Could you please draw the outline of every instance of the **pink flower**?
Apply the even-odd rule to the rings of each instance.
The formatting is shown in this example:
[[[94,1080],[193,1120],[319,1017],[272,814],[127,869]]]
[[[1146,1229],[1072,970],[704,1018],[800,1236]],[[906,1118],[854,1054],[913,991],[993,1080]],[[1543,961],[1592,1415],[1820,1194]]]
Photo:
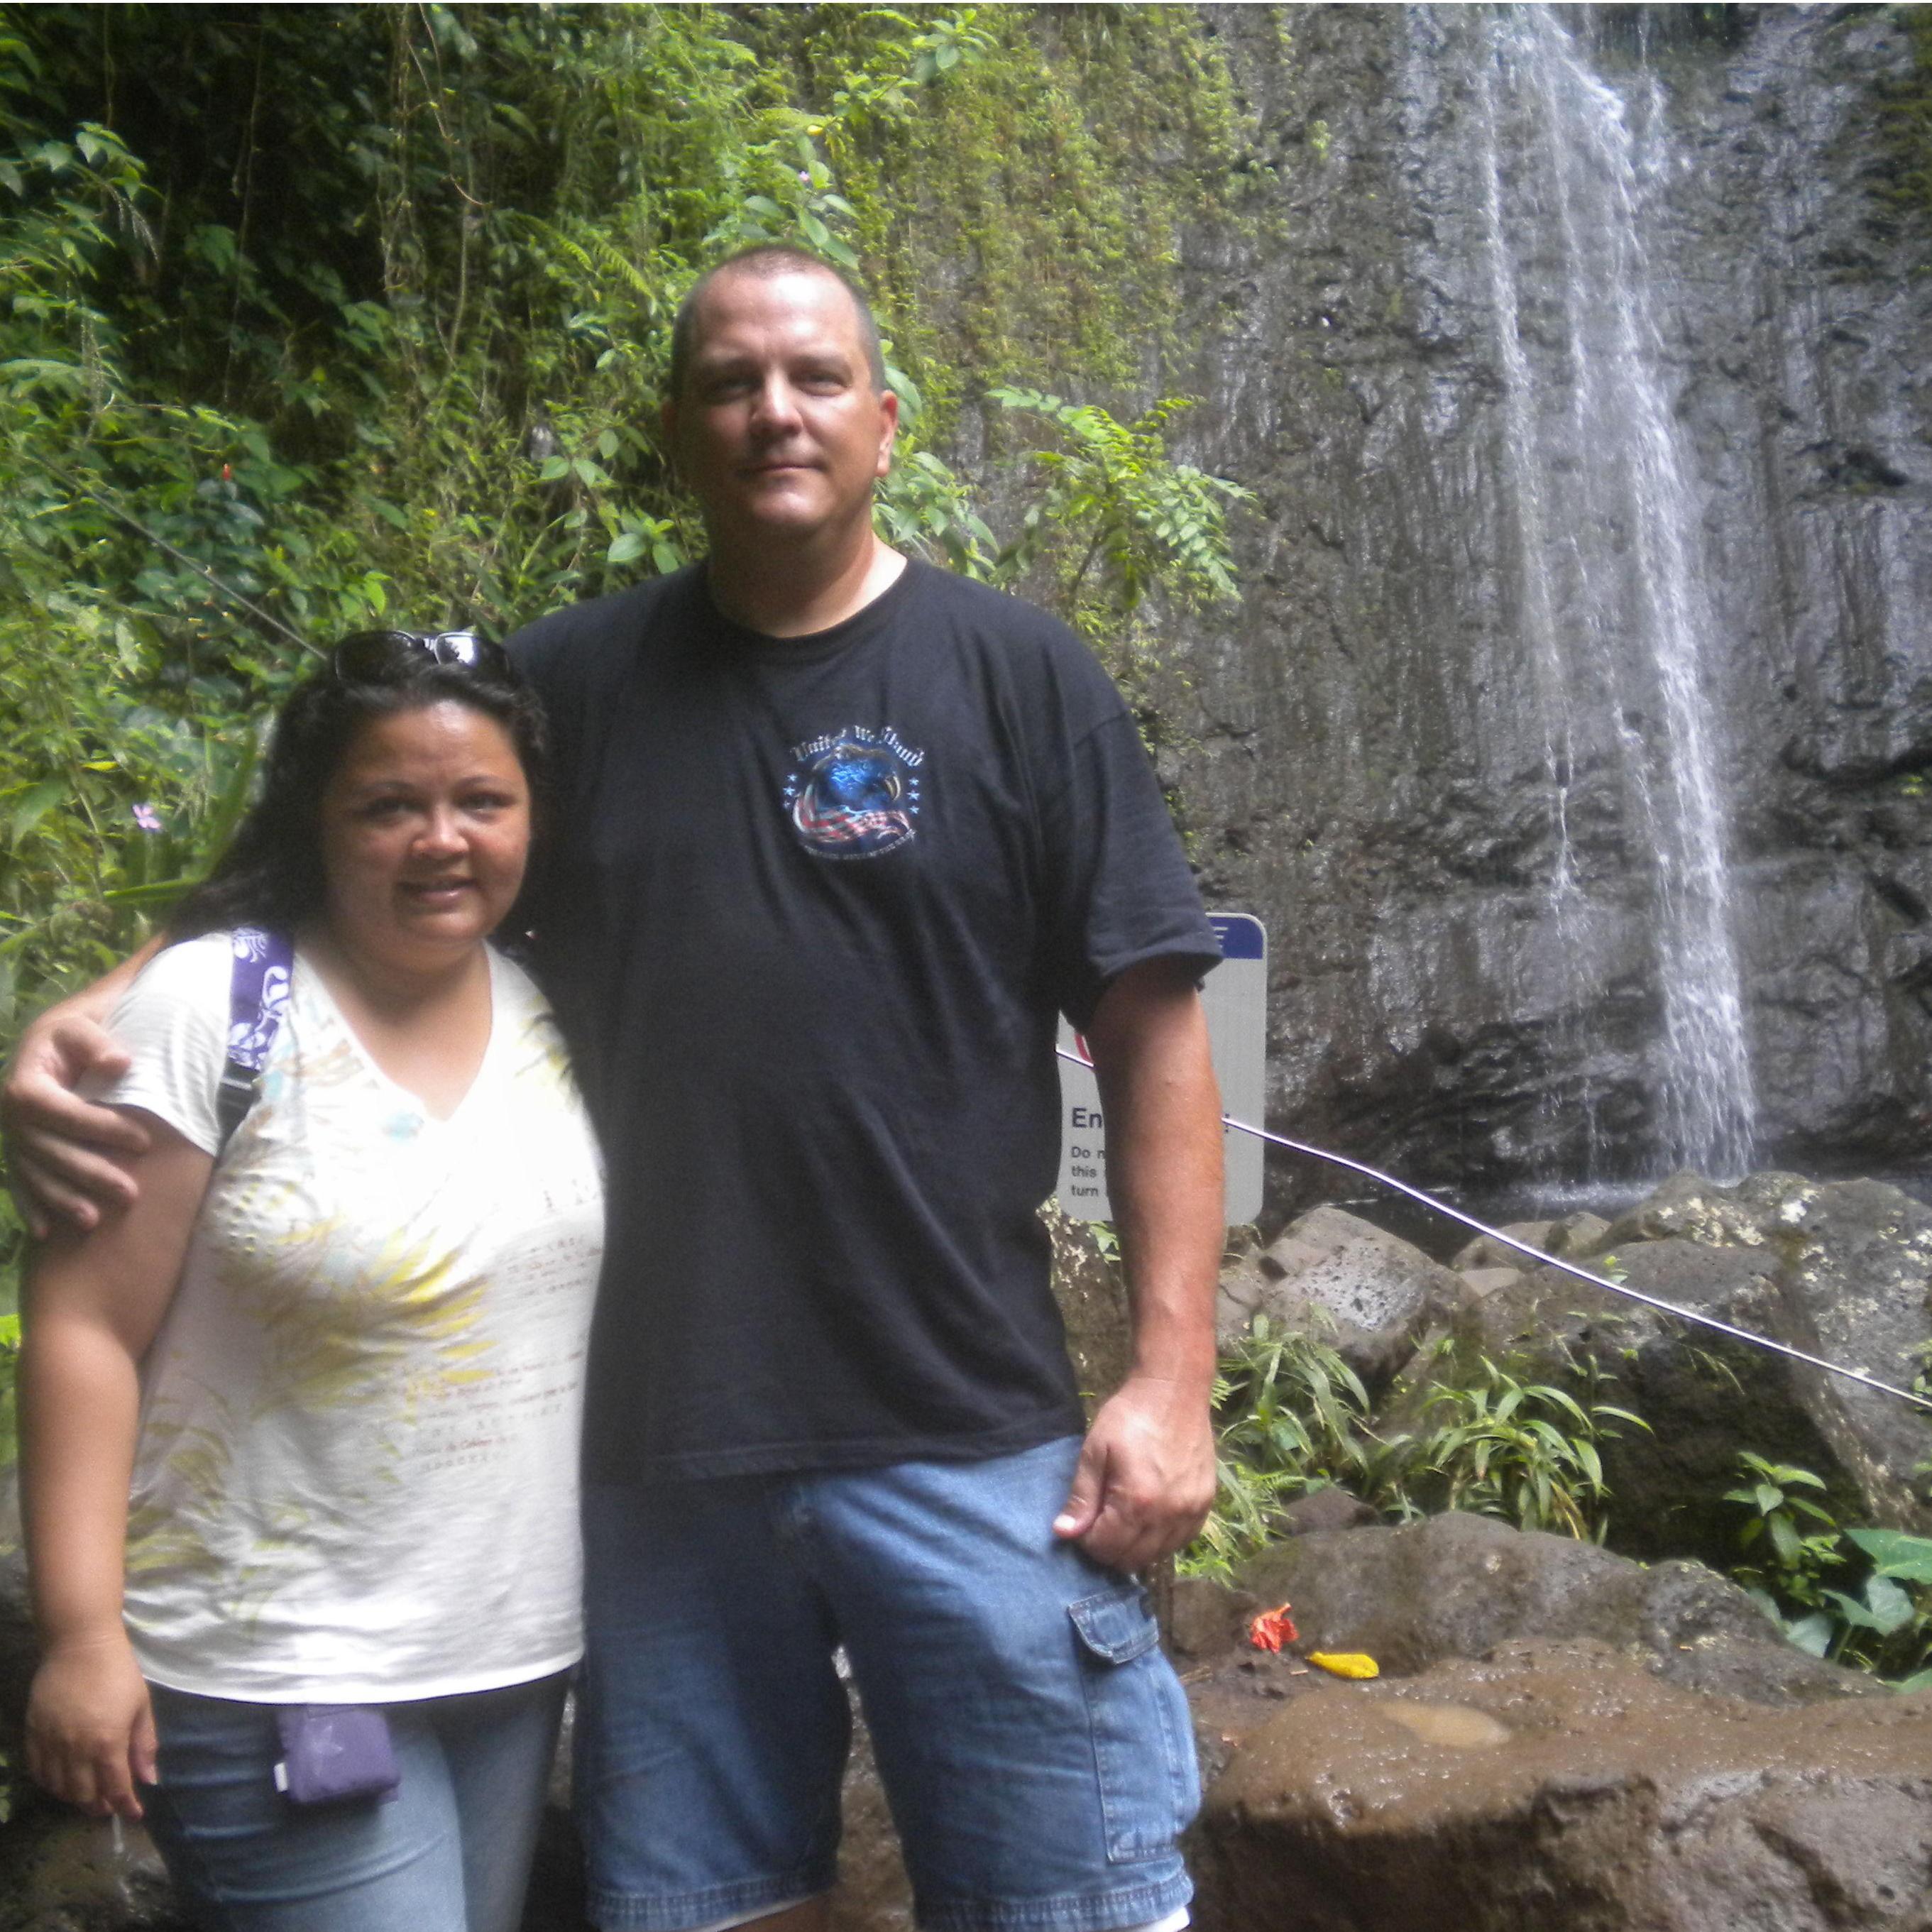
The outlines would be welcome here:
[[[158,833],[164,830],[164,824],[158,812],[151,802],[136,803],[132,808],[132,815],[137,826],[144,832]]]

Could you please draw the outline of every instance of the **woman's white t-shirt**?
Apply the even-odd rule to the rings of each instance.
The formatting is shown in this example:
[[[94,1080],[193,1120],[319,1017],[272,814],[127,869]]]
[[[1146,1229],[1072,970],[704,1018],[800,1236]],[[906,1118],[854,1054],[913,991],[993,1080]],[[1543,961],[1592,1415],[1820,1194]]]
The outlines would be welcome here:
[[[475,1082],[451,1118],[440,1120],[376,1066],[301,955],[256,1100],[214,1168],[172,1302],[146,1358],[128,1532],[124,1613],[135,1654],[148,1678],[176,1689],[246,1701],[364,1702],[452,1695],[525,1681],[567,1667],[581,1651],[577,1482],[584,1360],[604,1226],[597,1151],[550,1015],[526,974],[491,952],[492,1033]],[[152,1112],[210,1154],[220,1148],[215,1095],[225,1063],[232,950],[225,933],[168,948],[145,969],[111,1023],[134,1064],[98,1097]]]

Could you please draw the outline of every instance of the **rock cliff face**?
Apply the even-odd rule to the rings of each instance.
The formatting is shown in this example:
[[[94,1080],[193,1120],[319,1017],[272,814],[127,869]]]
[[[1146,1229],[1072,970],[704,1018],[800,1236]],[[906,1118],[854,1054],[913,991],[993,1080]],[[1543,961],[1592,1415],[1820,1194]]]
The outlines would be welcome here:
[[[1668,10],[1294,9],[1288,54],[1258,9],[1210,14],[1281,174],[1272,239],[1202,237],[1184,267],[1202,344],[1186,457],[1250,485],[1262,500],[1241,539],[1249,598],[1238,616],[1189,620],[1169,706],[1188,742],[1172,758],[1212,904],[1260,914],[1271,933],[1271,1116],[1298,1133],[1475,1190],[1645,1176],[1697,1155],[1691,1036],[1732,1000],[1754,1155],[1821,1173],[1905,1166],[1932,1146],[1932,236],[1880,199],[1881,92],[1910,70],[1905,29],[1877,9]],[[1634,196],[1637,309],[1606,304],[1576,265],[1601,241],[1603,192]],[[1628,176],[1562,188],[1544,178],[1573,142],[1562,117],[1602,112],[1593,140],[1627,142]],[[1654,394],[1623,402],[1595,347],[1622,329]],[[1708,987],[1685,964],[1699,920],[1730,948]],[[1702,756],[1713,812],[1686,832],[1689,752]],[[1676,545],[1677,577],[1660,592],[1656,554]],[[1647,510],[1602,480],[1653,491]]]

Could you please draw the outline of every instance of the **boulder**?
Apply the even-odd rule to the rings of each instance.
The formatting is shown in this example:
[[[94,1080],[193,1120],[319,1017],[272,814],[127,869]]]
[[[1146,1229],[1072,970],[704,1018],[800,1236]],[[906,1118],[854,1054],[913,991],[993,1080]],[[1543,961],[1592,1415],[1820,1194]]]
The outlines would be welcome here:
[[[22,1741],[26,1700],[38,1654],[28,1598],[24,1558],[18,1546],[0,1541],[0,1790],[10,1797],[10,1816],[0,1824],[0,1932],[190,1932],[188,1921],[177,1904],[157,1852],[140,1828],[90,1820],[40,1792],[26,1778]]]
[[[1465,1244],[1451,1258],[1450,1266],[1460,1272],[1479,1268],[1521,1265],[1522,1258],[1516,1250],[1486,1235],[1478,1235]],[[1550,1230],[1556,1223],[1547,1220],[1500,1223],[1498,1232],[1546,1254]]]
[[[1784,1210],[1810,1185],[1797,1176],[1772,1171],[1756,1174],[1730,1188],[1688,1170],[1669,1177],[1646,1197],[1617,1216],[1606,1231],[1601,1248],[1608,1252],[1629,1243],[1680,1237],[1713,1246],[1761,1246],[1766,1240],[1768,1222],[1774,1228],[1785,1220]]]
[[[1454,1658],[1478,1658],[1516,1640],[1591,1640],[1608,1646],[1672,1682],[1774,1706],[1873,1694],[1872,1679],[1809,1657],[1787,1643],[1744,1592],[1695,1562],[1672,1562],[1646,1567],[1587,1542],[1516,1528],[1489,1517],[1455,1512],[1403,1525],[1312,1533],[1272,1548],[1240,1567],[1238,1588],[1261,1604],[1291,1602],[1304,1650],[1367,1652],[1387,1672],[1410,1676]]]
[[[1906,1403],[1544,1268],[1482,1297],[1467,1296],[1457,1316],[1454,1354],[1432,1370],[1438,1380],[1468,1377],[1479,1354],[1513,1361],[1527,1379],[1552,1380],[1587,1360],[1594,1376],[1612,1378],[1606,1397],[1643,1415],[1651,1432],[1626,1431],[1603,1448],[1616,1541],[1636,1554],[1731,1554],[1739,1518],[1721,1496],[1736,1481],[1740,1450],[1810,1469],[1826,1479],[1840,1515],[1932,1533],[1923,1466],[1932,1455],[1932,1426]],[[1932,1329],[1927,1288],[1932,1268],[1932,1212],[1895,1189],[1867,1180],[1817,1185],[1788,1174],[1760,1174],[1730,1189],[1677,1176],[1618,1220],[1596,1263],[1646,1293],[1909,1388]]]
[[[1503,1224],[1498,1231],[1546,1254],[1577,1259],[1598,1251],[1604,1245],[1611,1224],[1594,1214],[1580,1211],[1554,1220]],[[1478,1236],[1457,1252],[1450,1265],[1460,1272],[1501,1267],[1521,1268],[1526,1260],[1518,1250],[1486,1236]]]
[[[1359,1527],[1377,1522],[1380,1517],[1375,1509],[1345,1490],[1330,1485],[1298,1496],[1280,1508],[1276,1519],[1285,1535],[1293,1536]]]
[[[1323,1205],[1298,1218],[1262,1253],[1222,1275],[1217,1305],[1216,1333],[1223,1347],[1245,1334],[1257,1314],[1291,1328],[1310,1329],[1330,1341],[1356,1373],[1372,1385],[1385,1384],[1414,1352],[1418,1338],[1432,1324],[1450,1318],[1464,1292],[1458,1277],[1405,1240],[1339,1208]]]
[[[1240,1737],[1209,1793],[1192,1844],[1202,1932],[1705,1932],[1746,1924],[1760,1932],[1905,1932],[1924,1928],[1932,1830],[1932,1693],[1786,1710],[1683,1687],[1597,1642],[1507,1642],[1483,1660],[1447,1660],[1411,1680],[1343,1685],[1310,1676]]]
[[[0,1827],[0,1932],[194,1932],[191,1922],[178,1904],[158,1856],[140,1828],[94,1821],[29,1793],[24,1796],[10,1822]]]
[[[1177,1580],[1170,1597],[1166,1634],[1168,1647],[1178,1663],[1185,1666],[1210,1662],[1238,1649],[1244,1642],[1249,1621],[1264,1605],[1249,1592],[1208,1577],[1186,1577]]]

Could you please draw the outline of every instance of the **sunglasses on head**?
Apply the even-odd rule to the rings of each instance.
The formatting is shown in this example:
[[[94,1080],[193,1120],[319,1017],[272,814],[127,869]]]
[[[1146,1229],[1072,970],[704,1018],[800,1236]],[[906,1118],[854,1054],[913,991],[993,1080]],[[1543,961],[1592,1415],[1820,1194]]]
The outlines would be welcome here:
[[[502,646],[474,631],[462,630],[430,634],[386,628],[358,632],[342,638],[334,646],[331,664],[338,679],[370,680],[394,667],[400,652],[421,652],[437,664],[506,675],[511,667]]]

